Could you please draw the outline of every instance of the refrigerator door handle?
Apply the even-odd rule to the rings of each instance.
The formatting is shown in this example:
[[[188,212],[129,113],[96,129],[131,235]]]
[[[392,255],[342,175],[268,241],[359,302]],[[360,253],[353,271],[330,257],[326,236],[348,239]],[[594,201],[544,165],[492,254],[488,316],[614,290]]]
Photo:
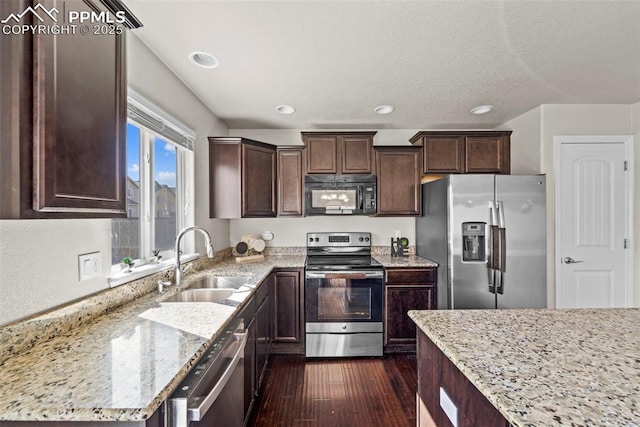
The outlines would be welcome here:
[[[490,202],[489,200],[490,218],[490,225],[495,226],[493,225],[497,226],[499,225],[498,206],[496,202],[492,200]]]
[[[506,258],[507,254],[506,241],[506,228],[499,228],[499,235],[500,243],[499,242],[500,249],[500,260],[499,269],[502,273],[506,272]]]
[[[496,292],[500,294],[504,294],[505,281],[506,265],[506,229],[500,227],[499,232],[500,262],[499,266],[496,270],[497,278],[496,288]]]
[[[488,230],[487,237],[488,235],[487,244],[487,270],[489,278],[489,293],[496,294],[497,276],[497,270],[499,263],[500,248],[498,246],[500,240],[498,230],[498,208],[494,200],[489,200],[489,225],[487,226]]]
[[[506,237],[506,226],[504,212],[504,206],[503,201],[497,201],[498,209],[498,213],[499,227],[498,232],[499,244],[499,253],[500,251],[498,269],[499,282],[496,286],[497,293],[504,294],[506,263],[507,256]]]
[[[494,269],[488,269],[489,284],[488,288],[490,293],[495,294],[496,292],[496,285],[497,281],[496,277],[498,272]]]
[[[490,238],[491,242],[489,266],[492,269],[496,270],[500,270],[501,252],[500,241],[500,228],[496,225],[492,225],[491,228]]]
[[[504,206],[503,201],[497,201],[498,219],[498,224],[500,228],[506,228],[504,212]]]

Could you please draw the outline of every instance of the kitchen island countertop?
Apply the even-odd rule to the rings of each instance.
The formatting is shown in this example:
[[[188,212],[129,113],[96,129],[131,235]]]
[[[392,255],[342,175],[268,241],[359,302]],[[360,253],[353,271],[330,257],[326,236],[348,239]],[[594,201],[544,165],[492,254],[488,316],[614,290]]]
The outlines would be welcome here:
[[[410,311],[409,315],[427,336],[498,410],[514,426],[572,425],[579,426],[640,426],[640,308],[625,309],[509,310]]]

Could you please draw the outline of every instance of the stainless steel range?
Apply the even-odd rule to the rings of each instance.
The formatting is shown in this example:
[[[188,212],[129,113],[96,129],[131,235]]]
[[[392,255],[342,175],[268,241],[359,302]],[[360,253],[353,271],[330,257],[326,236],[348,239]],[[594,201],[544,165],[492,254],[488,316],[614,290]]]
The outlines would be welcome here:
[[[383,326],[382,322],[383,302],[383,273],[381,264],[371,256],[371,233],[307,233],[307,256],[305,269],[306,327],[306,357],[315,357],[383,356]]]

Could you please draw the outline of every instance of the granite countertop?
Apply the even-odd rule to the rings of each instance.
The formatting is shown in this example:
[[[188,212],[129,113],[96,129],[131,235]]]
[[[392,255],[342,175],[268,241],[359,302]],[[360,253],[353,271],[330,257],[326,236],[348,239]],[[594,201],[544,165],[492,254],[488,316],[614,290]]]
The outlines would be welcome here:
[[[4,359],[0,364],[0,420],[10,421],[99,421],[140,421],[149,418],[182,380],[192,366],[223,330],[226,324],[254,291],[234,294],[231,303],[166,303],[162,301],[179,290],[172,287],[164,293],[151,292],[104,315],[98,317]],[[274,268],[300,268],[304,266],[304,256],[269,256],[262,262],[237,264],[230,260],[216,264],[213,269],[193,274],[185,279],[183,288],[205,275],[231,276],[238,275],[246,276],[248,283],[259,284]],[[56,317],[53,311],[47,317]]]
[[[409,311],[409,315],[419,327],[498,410],[514,426],[570,425],[577,426],[640,426],[640,308],[622,309],[516,310]]]
[[[151,278],[144,284],[124,285],[94,297],[48,313],[31,320],[4,328],[0,337],[4,347],[0,353],[0,421],[141,421],[149,418],[179,384],[194,364],[223,330],[227,323],[255,291],[238,293],[224,303],[168,303],[163,301],[180,290],[170,286],[163,294],[147,291],[155,287]],[[250,284],[261,283],[274,268],[303,268],[306,257],[295,250],[288,254],[267,256],[264,261],[236,264],[231,258],[215,263],[212,268],[185,277],[183,288],[206,275],[227,276],[245,276]],[[374,257],[386,267],[432,267],[438,264],[413,255],[405,258],[396,258],[382,254]]]
[[[384,267],[437,267],[438,264],[430,260],[421,257],[416,255],[409,255],[405,257],[392,257],[391,255],[383,254],[374,254],[374,258],[380,262]]]

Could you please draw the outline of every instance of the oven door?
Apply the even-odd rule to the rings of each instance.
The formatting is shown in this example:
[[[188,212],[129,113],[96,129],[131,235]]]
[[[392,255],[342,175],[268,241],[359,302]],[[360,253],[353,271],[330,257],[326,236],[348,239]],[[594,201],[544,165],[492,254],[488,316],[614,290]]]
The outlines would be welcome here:
[[[305,275],[306,323],[347,323],[370,322],[382,322],[383,282],[383,274],[381,270],[363,271],[307,271]]]
[[[383,291],[383,277],[382,270],[357,271],[352,270],[326,271],[307,270],[305,277],[306,307],[305,357],[338,357],[383,356],[383,325],[382,321]]]

